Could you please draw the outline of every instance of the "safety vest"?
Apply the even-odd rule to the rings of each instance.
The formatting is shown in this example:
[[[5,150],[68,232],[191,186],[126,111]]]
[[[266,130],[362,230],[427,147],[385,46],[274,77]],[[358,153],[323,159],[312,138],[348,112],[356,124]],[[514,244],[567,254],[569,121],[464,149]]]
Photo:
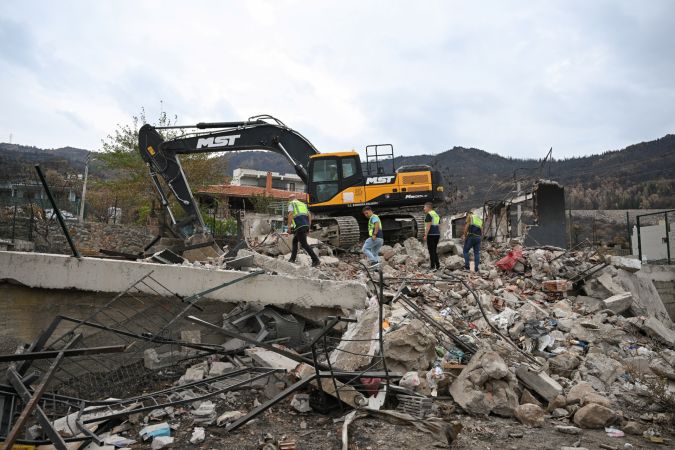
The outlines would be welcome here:
[[[431,235],[440,235],[440,230],[439,226],[440,222],[440,216],[433,210],[432,210],[427,213],[431,216],[431,226],[430,226],[428,234]]]
[[[309,212],[308,208],[306,204],[296,199],[291,201],[290,204],[293,209],[293,223],[295,228],[298,228],[300,226],[308,226],[309,224],[308,218]],[[299,223],[296,223],[296,218],[298,218]]]
[[[379,219],[378,215],[372,214],[368,222],[368,228],[369,236],[373,237],[372,236],[374,231],[375,226],[373,220],[374,219]],[[379,232],[382,233],[382,226],[381,221],[379,221],[380,225],[380,227]]]
[[[471,214],[471,220],[469,230],[469,234],[472,234],[477,236],[481,236],[482,232],[483,220],[475,214]]]

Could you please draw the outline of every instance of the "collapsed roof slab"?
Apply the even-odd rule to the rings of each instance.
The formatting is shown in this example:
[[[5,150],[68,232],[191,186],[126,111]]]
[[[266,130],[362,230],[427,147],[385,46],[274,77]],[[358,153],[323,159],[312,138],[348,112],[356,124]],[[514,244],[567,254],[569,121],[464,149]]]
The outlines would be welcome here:
[[[177,265],[168,265],[146,262],[113,260],[97,258],[77,258],[63,255],[0,251],[0,280],[14,281],[29,287],[51,289],[70,289],[99,292],[120,292],[151,271],[154,278],[172,292],[182,296],[188,296],[242,277],[246,272],[210,269]],[[365,284],[352,281],[337,281],[262,274],[204,295],[204,297],[222,301],[280,305],[291,304],[304,307],[323,306],[349,308],[363,308],[367,296]],[[147,294],[155,294],[148,286]]]

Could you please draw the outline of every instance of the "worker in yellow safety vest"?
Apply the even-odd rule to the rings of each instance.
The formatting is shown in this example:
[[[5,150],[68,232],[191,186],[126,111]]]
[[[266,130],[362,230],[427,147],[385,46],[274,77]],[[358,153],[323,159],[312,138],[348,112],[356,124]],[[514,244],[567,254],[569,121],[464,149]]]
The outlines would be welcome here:
[[[430,270],[434,272],[440,269],[440,261],[437,252],[437,248],[440,238],[440,216],[434,211],[432,202],[426,202],[423,208],[425,215],[425,219],[424,240],[426,241],[430,258]]]
[[[311,214],[306,204],[297,199],[296,195],[292,194],[289,198],[288,209],[288,226],[289,232],[293,231],[294,235],[292,242],[292,250],[289,262],[295,263],[298,250],[299,243],[312,259],[312,267],[319,266],[320,262],[318,257],[311,248],[307,241],[307,237],[311,223]]]
[[[375,214],[370,206],[365,206],[363,209],[363,214],[368,220],[368,228],[369,236],[364,243],[362,250],[368,259],[371,267],[377,267],[380,261],[379,256],[379,251],[384,243],[383,238],[382,224],[378,216]]]
[[[474,271],[478,272],[480,260],[480,248],[483,224],[483,220],[476,214],[468,210],[466,217],[466,223],[464,229],[464,245],[463,252],[465,263],[465,270],[470,270],[469,250],[473,249],[474,255]]]

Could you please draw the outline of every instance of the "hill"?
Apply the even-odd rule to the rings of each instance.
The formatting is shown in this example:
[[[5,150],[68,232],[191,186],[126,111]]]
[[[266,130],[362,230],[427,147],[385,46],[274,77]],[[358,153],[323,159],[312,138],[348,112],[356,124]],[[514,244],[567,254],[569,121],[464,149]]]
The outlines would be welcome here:
[[[396,158],[396,165],[427,164],[440,171],[446,180],[449,197],[448,210],[453,211],[482,204],[486,201],[503,199],[515,190],[515,181],[520,179],[522,188],[526,191],[538,178],[554,179],[566,186],[567,208],[582,209],[675,208],[675,135],[670,134],[658,139],[633,145],[621,150],[608,151],[601,154],[558,160],[514,159],[473,148],[454,147],[436,155],[417,155]],[[69,147],[50,150],[12,144],[0,143],[0,180],[14,179],[26,171],[32,171],[32,165],[38,163],[63,173],[83,172],[87,154],[86,150]],[[293,172],[293,168],[281,155],[263,151],[247,151],[217,157],[227,161],[227,176],[237,167],[280,172]],[[91,170],[99,177],[115,176],[103,170]]]

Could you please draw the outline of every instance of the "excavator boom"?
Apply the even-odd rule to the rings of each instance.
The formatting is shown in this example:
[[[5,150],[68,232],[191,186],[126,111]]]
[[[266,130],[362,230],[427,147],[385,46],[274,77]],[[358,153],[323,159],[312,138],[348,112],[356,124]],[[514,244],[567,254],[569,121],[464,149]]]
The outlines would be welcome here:
[[[148,124],[142,126],[139,132],[139,151],[144,161],[148,164],[152,181],[159,193],[163,205],[169,213],[176,232],[186,237],[192,234],[203,232],[205,226],[177,155],[184,154],[252,150],[269,150],[285,156],[293,166],[299,177],[306,183],[308,182],[307,166],[310,156],[318,154],[318,150],[301,134],[287,127],[281,122],[268,116],[264,116],[276,122],[272,123],[256,118],[243,122],[200,123],[188,126],[154,127]],[[159,182],[160,175],[164,180],[188,216],[179,223],[169,207],[168,196]],[[209,130],[187,133],[177,138],[165,140],[160,133],[160,129]]]

